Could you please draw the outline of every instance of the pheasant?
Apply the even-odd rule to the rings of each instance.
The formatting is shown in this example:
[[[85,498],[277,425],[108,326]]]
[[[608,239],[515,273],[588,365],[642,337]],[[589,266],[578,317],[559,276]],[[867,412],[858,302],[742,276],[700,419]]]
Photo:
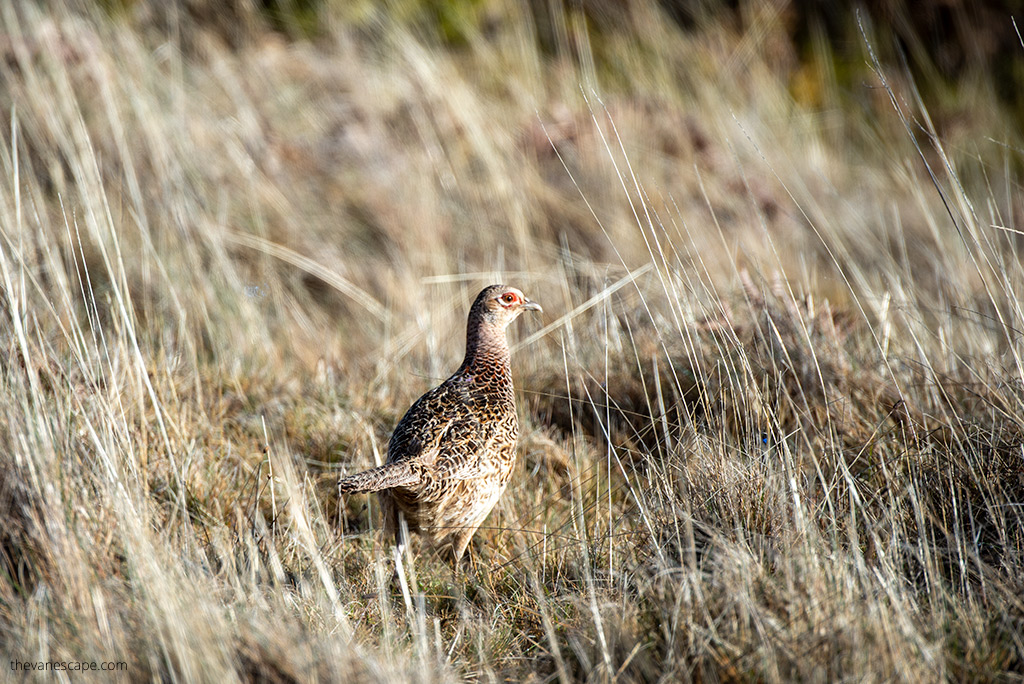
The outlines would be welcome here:
[[[503,285],[491,285],[480,292],[468,313],[466,353],[463,363],[452,376],[414,402],[397,425],[389,441],[386,465],[342,478],[338,484],[340,493],[379,492],[383,505],[385,533],[393,534],[400,549],[405,544],[400,519],[404,516],[409,528],[439,547],[449,544],[456,564],[463,555],[473,535],[496,504],[510,478],[515,463],[518,428],[506,327],[524,311],[543,311],[538,304],[527,299],[519,289]]]

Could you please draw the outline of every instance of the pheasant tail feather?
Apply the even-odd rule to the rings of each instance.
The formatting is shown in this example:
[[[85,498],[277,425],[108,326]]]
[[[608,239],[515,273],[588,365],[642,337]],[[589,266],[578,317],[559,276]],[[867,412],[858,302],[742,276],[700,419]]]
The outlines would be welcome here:
[[[420,471],[407,462],[401,462],[383,465],[366,471],[341,478],[339,482],[339,491],[344,494],[363,492],[374,492],[395,487],[407,487],[417,483],[421,480]]]

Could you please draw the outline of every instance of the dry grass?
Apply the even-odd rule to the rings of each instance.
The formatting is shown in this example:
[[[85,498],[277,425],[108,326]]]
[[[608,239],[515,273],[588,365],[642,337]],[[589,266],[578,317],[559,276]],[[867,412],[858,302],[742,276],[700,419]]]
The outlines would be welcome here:
[[[490,32],[448,51],[388,18],[355,24],[328,11],[315,42],[259,33],[231,47],[184,15],[149,23],[63,7],[1,7],[0,347],[0,640],[6,660],[127,661],[131,680],[662,680],[1015,680],[1024,674],[1024,368],[1022,361],[1020,143],[983,82],[970,94],[977,117],[932,118],[901,71],[866,54],[861,90],[840,88],[822,52],[811,71],[786,69],[770,7],[747,33],[711,25],[684,35],[651,7],[636,5],[617,34],[588,34],[576,14],[563,15],[553,54],[540,49],[518,2],[496,2]],[[482,285],[510,281],[545,306],[544,321],[521,324],[514,364],[523,422],[519,467],[509,490],[472,545],[474,564],[458,577],[430,551],[404,558],[397,586],[372,499],[338,500],[323,472],[355,471],[381,459],[391,427],[410,402],[459,363],[466,306]]]

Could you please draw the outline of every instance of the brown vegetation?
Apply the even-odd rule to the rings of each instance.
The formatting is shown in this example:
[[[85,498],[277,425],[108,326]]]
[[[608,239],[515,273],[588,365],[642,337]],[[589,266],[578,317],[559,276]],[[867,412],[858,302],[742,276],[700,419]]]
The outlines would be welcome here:
[[[518,2],[485,3],[457,41],[436,41],[395,13],[374,14],[361,3],[309,9],[320,22],[309,38],[195,15],[24,3],[0,8],[0,517],[0,646],[19,660],[127,661],[130,679],[318,681],[505,679],[518,680],[1006,680],[1024,673],[1024,409],[1021,141],[986,77],[950,88],[953,106],[934,115],[897,62],[886,58],[865,15],[858,72],[838,77],[823,50],[803,66],[779,67],[787,29],[765,4],[744,5],[755,20],[680,28],[654,3],[626,3],[618,30],[590,25],[584,13],[556,11],[544,27]],[[379,462],[390,430],[409,403],[459,363],[467,304],[489,282],[521,285],[547,312],[512,335],[521,427],[519,465],[505,496],[472,543],[473,566],[461,577],[429,549],[400,560],[397,585],[372,498],[339,499],[329,481]]]

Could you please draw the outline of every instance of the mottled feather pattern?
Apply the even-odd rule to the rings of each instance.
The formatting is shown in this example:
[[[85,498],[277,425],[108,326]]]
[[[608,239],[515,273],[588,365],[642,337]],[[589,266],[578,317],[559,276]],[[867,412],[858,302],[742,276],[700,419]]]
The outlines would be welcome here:
[[[419,532],[436,544],[450,543],[455,559],[461,556],[477,528],[491,511],[506,486],[514,467],[518,427],[506,326],[523,311],[541,309],[514,288],[500,285],[484,289],[477,297],[468,315],[466,355],[461,367],[442,384],[418,398],[399,422],[390,438],[386,465],[342,479],[339,485],[341,492],[380,491],[384,505],[386,525],[395,533],[399,511],[405,516],[410,530]]]
[[[340,493],[371,492],[399,486],[411,486],[420,481],[421,477],[420,469],[416,468],[410,462],[401,462],[388,464],[344,478],[339,482],[339,489]]]

